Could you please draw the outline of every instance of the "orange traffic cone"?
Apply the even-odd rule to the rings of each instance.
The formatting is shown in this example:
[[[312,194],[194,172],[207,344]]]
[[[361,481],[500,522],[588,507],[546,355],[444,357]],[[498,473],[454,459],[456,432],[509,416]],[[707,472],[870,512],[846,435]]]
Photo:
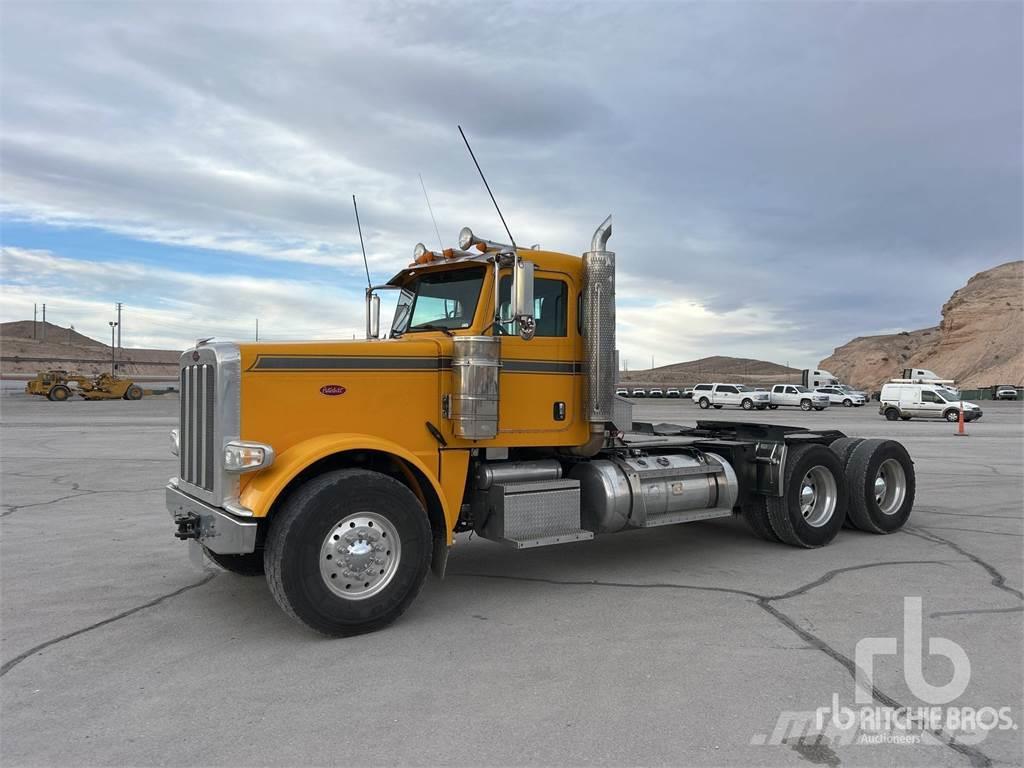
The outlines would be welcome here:
[[[958,429],[955,435],[958,436],[968,436],[965,430],[965,426],[964,411],[962,402],[961,401],[959,412],[958,425]]]

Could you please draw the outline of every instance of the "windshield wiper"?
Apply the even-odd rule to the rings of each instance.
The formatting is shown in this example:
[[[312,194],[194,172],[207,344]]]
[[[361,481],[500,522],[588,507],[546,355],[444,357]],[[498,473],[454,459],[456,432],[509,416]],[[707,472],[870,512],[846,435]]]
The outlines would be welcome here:
[[[427,324],[420,324],[407,329],[407,331],[434,330],[438,330],[443,332],[448,336],[453,336],[455,335],[450,328],[435,324],[425,323]]]

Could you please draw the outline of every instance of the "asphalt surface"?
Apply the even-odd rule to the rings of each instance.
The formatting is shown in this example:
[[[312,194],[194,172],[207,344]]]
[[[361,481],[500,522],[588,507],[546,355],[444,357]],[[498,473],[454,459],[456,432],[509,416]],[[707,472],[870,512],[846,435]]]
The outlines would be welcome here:
[[[517,552],[487,541],[460,536],[443,583],[432,577],[404,618],[381,633],[341,640],[324,639],[292,621],[275,605],[263,580],[192,566],[164,508],[163,486],[176,469],[166,434],[176,421],[174,396],[131,402],[51,402],[13,395],[2,399],[0,562],[2,605],[0,760],[6,766],[39,765],[955,765],[1020,764],[1022,711],[1024,409],[1020,403],[984,403],[986,415],[961,439],[946,422],[885,422],[872,406],[805,414],[796,410],[756,413],[758,421],[836,427],[851,435],[891,437],[905,442],[916,462],[919,501],[905,531],[884,537],[846,530],[826,549],[800,550],[756,539],[739,520],[718,520],[601,537],[591,542]],[[942,730],[915,744],[816,743],[775,734],[780,715],[854,703],[853,662],[857,642],[868,637],[896,637],[903,652],[905,596],[921,596],[924,639],[947,638],[962,647],[970,663],[969,685],[948,707],[1007,707],[1017,729],[995,730],[971,745]],[[876,657],[873,706],[927,706],[900,655]],[[687,401],[640,402],[635,419],[692,423],[700,411]],[[922,670],[927,683],[941,687],[961,668],[940,655],[929,655],[926,641]],[[709,411],[715,419],[744,419],[748,413]]]

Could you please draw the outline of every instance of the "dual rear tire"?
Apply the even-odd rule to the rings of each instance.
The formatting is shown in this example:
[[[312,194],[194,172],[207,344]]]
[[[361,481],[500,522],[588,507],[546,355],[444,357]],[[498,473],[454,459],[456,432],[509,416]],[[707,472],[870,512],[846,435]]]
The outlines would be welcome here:
[[[762,538],[807,548],[823,546],[831,541],[843,526],[878,534],[886,534],[900,529],[908,519],[913,506],[916,488],[913,464],[905,448],[896,441],[841,438],[827,447],[815,444],[789,446],[783,478],[785,495],[781,497],[756,496],[743,507],[742,515],[753,532]]]

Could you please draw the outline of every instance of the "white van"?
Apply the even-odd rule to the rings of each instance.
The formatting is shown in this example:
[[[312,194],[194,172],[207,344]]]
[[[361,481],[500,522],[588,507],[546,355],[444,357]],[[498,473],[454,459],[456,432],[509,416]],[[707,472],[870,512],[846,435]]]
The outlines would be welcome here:
[[[898,419],[908,420],[915,417],[922,418],[942,418],[951,422],[958,421],[961,401],[942,385],[917,383],[886,383],[882,388],[878,412],[892,422]],[[964,416],[965,421],[976,421],[984,415],[982,409],[974,403],[963,402]]]

